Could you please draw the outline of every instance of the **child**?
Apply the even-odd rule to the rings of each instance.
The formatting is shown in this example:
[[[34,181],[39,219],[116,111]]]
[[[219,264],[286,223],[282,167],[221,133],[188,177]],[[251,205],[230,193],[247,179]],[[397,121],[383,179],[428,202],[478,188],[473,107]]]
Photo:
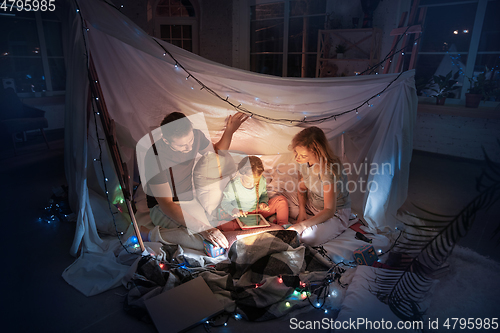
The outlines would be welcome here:
[[[221,204],[221,208],[228,214],[233,217],[245,216],[250,213],[260,214],[266,218],[276,213],[276,223],[280,225],[288,224],[288,202],[282,195],[269,199],[266,187],[267,183],[265,178],[262,176],[264,169],[262,161],[257,156],[250,156],[242,159],[238,165],[238,172],[236,177],[229,182],[224,190]]]

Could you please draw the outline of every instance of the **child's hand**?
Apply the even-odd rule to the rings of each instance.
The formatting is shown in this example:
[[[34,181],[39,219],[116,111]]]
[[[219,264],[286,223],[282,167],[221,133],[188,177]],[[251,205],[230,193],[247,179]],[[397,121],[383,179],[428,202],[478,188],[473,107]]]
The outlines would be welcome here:
[[[236,208],[234,209],[233,209],[232,213],[232,217],[242,217],[240,216],[246,217],[248,214],[248,212],[243,211]]]
[[[267,203],[260,203],[259,205],[259,209],[263,211],[267,211],[266,212],[270,210],[269,205],[268,207]]]

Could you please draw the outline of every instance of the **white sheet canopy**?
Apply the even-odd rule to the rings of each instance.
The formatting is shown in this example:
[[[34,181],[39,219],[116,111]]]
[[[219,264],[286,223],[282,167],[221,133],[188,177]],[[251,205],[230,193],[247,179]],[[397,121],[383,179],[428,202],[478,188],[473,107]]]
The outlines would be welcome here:
[[[79,278],[83,274],[89,276],[89,261],[96,270],[100,260],[113,262],[112,247],[99,236],[98,231],[104,223],[111,221],[109,210],[96,208],[94,197],[100,195],[93,189],[94,184],[103,184],[101,169],[93,161],[99,154],[92,114],[87,115],[88,79],[86,54],[90,54],[96,66],[99,81],[110,116],[116,122],[118,140],[122,157],[131,172],[134,168],[134,152],[136,143],[153,128],[158,127],[161,120],[169,112],[180,111],[186,114],[203,113],[213,142],[222,134],[227,116],[236,112],[230,105],[214,96],[196,82],[193,76],[221,96],[255,114],[272,118],[289,119],[297,122],[264,121],[255,116],[245,122],[233,137],[231,148],[242,152],[267,156],[291,154],[288,148],[293,135],[306,126],[315,125],[324,130],[335,152],[344,162],[361,169],[361,176],[353,169],[349,179],[356,183],[374,181],[377,185],[377,191],[363,193],[359,191],[352,193],[353,209],[360,213],[372,228],[395,227],[395,212],[406,199],[409,169],[412,150],[413,125],[415,121],[417,102],[413,71],[398,74],[329,78],[284,78],[258,74],[228,67],[207,60],[162,41],[157,41],[175,57],[175,61],[148,35],[113,7],[100,0],[67,1],[67,13],[64,31],[67,66],[67,82],[65,138],[66,173],[73,207],[78,214],[77,228],[71,253],[75,255],[83,239],[83,255],[63,273],[66,280],[89,296],[116,285],[126,269],[118,264],[100,277],[108,276],[109,284],[99,288],[81,285]],[[334,115],[359,107],[358,113],[352,112],[314,124],[305,124],[297,121]],[[106,175],[113,175],[113,165],[105,165]],[[189,71],[191,77],[179,66],[175,67],[176,61]]]

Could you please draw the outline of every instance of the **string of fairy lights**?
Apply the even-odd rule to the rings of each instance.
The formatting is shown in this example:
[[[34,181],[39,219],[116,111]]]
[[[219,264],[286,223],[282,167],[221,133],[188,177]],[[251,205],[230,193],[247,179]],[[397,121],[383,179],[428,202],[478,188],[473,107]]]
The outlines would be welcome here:
[[[393,80],[389,82],[385,88],[360,103],[356,106],[350,109],[332,114],[333,110],[327,110],[322,114],[329,114],[326,116],[313,116],[301,115],[300,119],[280,118],[270,117],[248,109],[241,104],[243,103],[231,101],[229,96],[220,94],[205,84],[198,78],[180,62],[175,58],[173,54],[169,51],[156,38],[151,37],[153,41],[157,43],[161,49],[163,58],[168,55],[172,60],[174,68],[183,70],[186,75],[186,80],[192,79],[199,85],[199,89],[207,92],[235,110],[247,114],[250,118],[254,118],[265,122],[280,123],[286,126],[290,125],[295,126],[303,124],[317,124],[331,119],[335,120],[339,117],[354,112],[358,114],[361,109],[365,106],[370,107],[374,106],[373,100],[381,96],[393,83],[397,81],[404,72],[400,72]],[[401,52],[401,56],[404,56],[404,51],[408,46],[396,50],[398,44],[410,27],[407,27],[406,31],[400,36],[394,47],[386,56],[383,60],[369,68],[360,74],[361,75],[370,70],[370,75],[376,69],[384,64],[388,60],[392,62],[391,58],[396,54]],[[118,7],[113,4],[105,2],[119,11],[123,6]],[[421,37],[417,37],[414,41],[415,42]]]
[[[182,65],[166,48],[155,39],[154,40],[162,49],[164,51],[163,56],[169,55],[175,63],[174,68],[181,68],[187,75],[186,80],[191,78],[201,86],[200,90],[205,90],[220,100],[228,104],[233,108],[248,115],[252,118],[274,122],[296,125],[299,124],[308,124],[321,123],[327,120],[334,119],[335,121],[339,117],[352,112],[358,114],[360,109],[365,105],[372,108],[374,105],[371,101],[376,98],[381,96],[393,83],[397,81],[404,72],[400,72],[393,80],[388,83],[386,87],[357,106],[345,111],[321,117],[311,117],[308,119],[306,115],[300,120],[285,118],[275,118],[266,116],[249,110],[243,107],[241,103],[236,104],[229,100],[228,95],[225,98],[206,85]]]
[[[314,308],[323,310],[328,313],[326,301],[328,297],[338,297],[341,293],[331,285],[335,282],[342,288],[346,288],[340,281],[340,277],[345,270],[340,265],[354,267],[343,262],[335,264],[325,253],[323,253],[333,264],[322,281],[314,282],[307,282],[299,281],[287,298],[280,303],[286,308],[292,308],[295,303],[307,299]],[[100,137],[97,117],[101,114],[94,108],[99,99],[91,100],[95,130],[99,152],[98,156],[93,160],[99,164],[104,182],[104,190],[117,236],[122,247],[129,253],[137,255],[154,260],[162,271],[169,270],[173,268],[186,269],[193,275],[201,273],[201,269],[194,270],[190,269],[187,263],[176,263],[174,258],[171,264],[158,259],[152,254],[137,253],[137,236],[132,236],[124,243],[121,238],[123,232],[118,230],[115,215],[123,211],[118,204],[112,204],[108,187],[108,179],[105,172],[103,160],[103,148],[100,142],[107,140]],[[154,37],[153,39],[164,51],[163,56],[169,55],[174,62],[174,66],[185,71],[187,75],[186,79],[192,79],[200,85],[200,90],[205,90],[214,96],[227,103],[236,110],[263,121],[289,123],[295,125],[307,123],[319,123],[333,118],[334,120],[338,117],[351,112],[357,112],[365,105],[372,107],[372,100],[378,97],[388,89],[404,72],[399,73],[386,87],[363,102],[356,107],[342,112],[322,117],[305,117],[300,120],[268,117],[248,110],[239,103],[237,104],[222,96],[206,85],[189,71],[161,44]],[[77,13],[80,17],[82,24],[82,32],[87,61],[87,70],[90,71],[90,63],[86,33],[89,29],[86,25],[76,0]],[[229,318],[233,317],[237,320],[242,319],[240,314],[233,312],[227,314],[227,318],[222,324],[218,324],[212,319],[205,322],[205,327],[227,326]],[[285,283],[282,276],[276,277],[278,283]],[[263,284],[256,284],[248,288],[259,288]],[[388,60],[387,56],[383,61]],[[119,211],[114,211],[114,207]],[[114,5],[110,4],[117,9]]]

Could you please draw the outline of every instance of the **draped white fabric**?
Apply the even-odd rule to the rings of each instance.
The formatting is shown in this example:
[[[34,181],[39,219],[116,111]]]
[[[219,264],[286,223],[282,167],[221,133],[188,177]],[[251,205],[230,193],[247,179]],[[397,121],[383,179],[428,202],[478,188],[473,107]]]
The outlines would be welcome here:
[[[75,254],[82,239],[85,252],[106,252],[110,246],[101,240],[95,227],[95,219],[111,220],[110,216],[95,216],[90,203],[87,180],[93,167],[88,166],[99,153],[94,135],[87,136],[87,89],[85,45],[94,62],[108,111],[116,123],[118,140],[123,160],[128,164],[129,171],[133,170],[135,145],[152,128],[158,127],[161,120],[169,112],[180,111],[188,115],[200,112],[204,114],[212,141],[216,142],[222,133],[227,116],[236,112],[228,103],[214,96],[196,82],[194,77],[232,103],[243,107],[254,114],[234,135],[231,148],[249,154],[265,155],[269,160],[280,161],[292,160],[288,147],[293,136],[304,127],[314,125],[324,130],[335,153],[352,166],[349,179],[356,188],[352,195],[352,207],[362,215],[372,228],[395,227],[395,212],[406,199],[413,130],[417,103],[413,71],[397,74],[331,78],[285,78],[263,75],[240,70],[214,63],[164,42],[158,40],[177,60],[172,59],[154,40],[112,6],[97,0],[76,1],[81,8],[78,14],[74,7],[68,11],[66,55],[68,76],[66,120],[66,172],[71,191],[74,196],[72,201],[79,214],[75,239],[71,252]],[[341,113],[359,106],[358,113],[352,112],[320,122],[308,124],[299,122]],[[70,267],[63,276],[78,288],[78,270],[71,271]],[[378,185],[370,193],[359,189],[368,182]],[[262,120],[257,115],[295,121]],[[175,67],[176,61],[190,72],[191,76],[179,66]],[[277,154],[284,155],[281,159],[272,159]],[[113,171],[111,166],[106,168],[107,175]],[[102,177],[99,171],[94,173],[96,178]],[[92,288],[92,294],[102,291]],[[75,6],[70,0],[68,6]],[[89,29],[82,29],[82,23]]]

